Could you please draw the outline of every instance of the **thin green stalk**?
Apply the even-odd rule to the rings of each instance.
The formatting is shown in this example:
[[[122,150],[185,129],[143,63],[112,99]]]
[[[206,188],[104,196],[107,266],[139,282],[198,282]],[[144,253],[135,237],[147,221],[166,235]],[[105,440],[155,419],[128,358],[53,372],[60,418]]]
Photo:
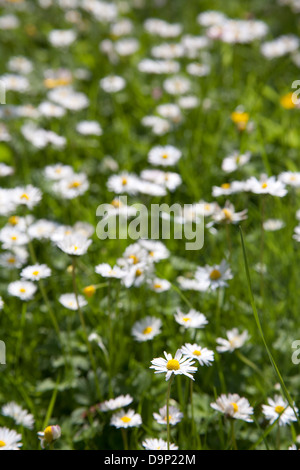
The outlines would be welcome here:
[[[170,422],[169,405],[170,397],[171,387],[173,379],[173,375],[172,375],[169,380],[168,388],[167,393],[166,407],[167,417],[167,449],[170,450]]]
[[[23,301],[22,308],[21,317],[20,328],[18,334],[18,339],[16,349],[15,363],[15,367],[17,367],[20,358],[22,345],[24,331],[26,320],[27,306],[27,302]]]
[[[282,391],[292,409],[299,424],[300,424],[300,420],[294,406],[294,402],[291,397],[279,370],[277,365],[267,344],[263,331],[258,313],[256,307],[252,287],[247,257],[242,228],[239,226],[242,247],[245,267],[248,286],[249,292],[250,301],[252,308],[257,327],[268,355],[270,361],[273,367],[275,373],[281,385]]]
[[[88,336],[85,321],[83,313],[80,307],[78,296],[78,292],[76,278],[76,260],[74,255],[72,258],[72,270],[73,288],[76,301],[78,309],[79,316],[83,332],[89,355],[92,367],[94,372],[95,384],[98,396],[101,400],[101,396],[100,387],[98,381],[97,373],[96,364],[90,342],[89,343]]]

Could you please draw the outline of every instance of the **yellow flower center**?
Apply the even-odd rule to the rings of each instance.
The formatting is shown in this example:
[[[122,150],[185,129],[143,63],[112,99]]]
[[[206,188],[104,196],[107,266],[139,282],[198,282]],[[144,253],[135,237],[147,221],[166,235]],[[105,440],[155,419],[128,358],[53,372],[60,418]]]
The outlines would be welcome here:
[[[16,261],[16,259],[12,257],[8,259],[8,263],[10,264],[14,264]]]
[[[160,284],[154,284],[154,288],[157,289],[161,289],[162,287],[162,285]]]
[[[137,264],[139,261],[139,260],[135,255],[131,255],[130,254],[129,259],[133,260],[133,264]]]
[[[162,157],[162,159],[168,159],[169,158],[167,154],[163,154]]]
[[[284,411],[284,407],[279,405],[280,406],[276,406],[275,408],[275,412],[278,414],[280,414]]]
[[[77,251],[78,250],[78,246],[75,245],[74,247],[74,251]]]
[[[127,416],[125,416],[121,418],[121,422],[122,421],[125,423],[129,423],[131,420],[131,418]]]
[[[213,281],[214,281],[218,280],[221,276],[221,274],[219,270],[218,269],[214,269],[211,273],[210,275],[210,279]]]
[[[73,181],[75,182],[70,183],[68,187],[70,188],[68,189],[73,189],[77,188],[81,186],[81,182],[77,181]]]
[[[190,317],[184,317],[182,320],[185,322],[189,322],[190,321]]]
[[[140,277],[142,275],[142,271],[139,269],[137,269],[136,272],[136,277]]]
[[[123,178],[122,180],[122,184],[123,186],[127,185],[128,181],[127,178]]]
[[[29,200],[29,196],[25,193],[21,196],[21,199],[26,199],[28,201]]]
[[[237,413],[239,409],[238,405],[237,404],[233,402],[234,403],[231,403],[232,408],[233,406],[234,413]]]
[[[15,216],[11,216],[8,221],[9,221],[9,224],[12,225],[17,225],[19,220],[19,217]]]
[[[201,351],[197,350],[194,350],[193,353],[193,355],[200,356],[201,356],[202,352],[201,354]]]
[[[145,335],[150,334],[153,330],[153,328],[149,326],[147,327],[143,330],[143,334]]]
[[[121,204],[119,200],[113,200],[111,203],[112,206],[116,208],[120,208]]]
[[[263,183],[262,185],[262,189],[266,189],[268,185],[267,183]]]
[[[226,219],[231,220],[232,220],[232,215],[231,211],[230,211],[227,209],[223,209],[222,211]]]
[[[248,122],[250,117],[248,113],[244,112],[236,112],[238,111],[231,113],[231,118],[234,123],[239,124],[244,124]]]
[[[6,445],[6,443],[4,441],[0,440],[0,448],[7,446]]]
[[[221,188],[224,189],[230,189],[230,183],[225,183],[221,185]]]
[[[16,241],[17,240],[17,236],[12,236],[11,239],[12,241]]]
[[[22,288],[20,288],[20,293],[25,293],[26,291],[26,289]]]
[[[44,437],[47,442],[50,443],[53,441],[53,435],[52,428],[53,427],[49,426],[44,430]]]
[[[178,360],[174,359],[170,359],[172,360],[169,360],[166,367],[167,367],[167,370],[178,370],[180,369],[180,365]]]
[[[34,271],[32,274],[35,276],[37,276],[39,273],[39,271]]]

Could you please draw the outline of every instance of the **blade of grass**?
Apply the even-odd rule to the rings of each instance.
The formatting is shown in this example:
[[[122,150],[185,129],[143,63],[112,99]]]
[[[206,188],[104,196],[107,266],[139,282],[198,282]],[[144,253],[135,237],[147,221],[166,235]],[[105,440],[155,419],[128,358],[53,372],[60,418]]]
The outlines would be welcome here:
[[[52,395],[48,408],[44,422],[43,427],[44,430],[48,425],[51,418],[52,414],[55,404],[57,396],[59,383],[60,381],[60,376],[58,376],[56,383],[55,389],[53,391]]]
[[[248,262],[244,240],[243,231],[240,225],[239,228],[241,239],[245,267],[247,280],[249,291],[250,301],[255,319],[257,326],[263,342],[271,363],[276,374],[282,389],[282,391],[294,413],[296,417],[299,424],[300,424],[300,421],[294,406],[294,403],[290,395],[282,377],[278,367],[267,344],[263,331],[258,313],[256,307],[252,287],[249,269]]]

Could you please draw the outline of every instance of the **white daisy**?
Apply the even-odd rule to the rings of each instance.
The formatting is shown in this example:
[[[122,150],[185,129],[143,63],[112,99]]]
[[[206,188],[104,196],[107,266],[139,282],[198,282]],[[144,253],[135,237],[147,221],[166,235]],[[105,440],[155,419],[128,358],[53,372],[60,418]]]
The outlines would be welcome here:
[[[127,406],[133,402],[133,398],[128,394],[126,395],[121,395],[113,399],[112,399],[105,401],[99,405],[99,408],[102,412],[113,411],[124,407]]]
[[[14,431],[9,429],[5,427],[0,427],[0,450],[20,450],[18,449],[23,446],[21,442],[22,436]]]
[[[79,308],[81,308],[87,305],[87,302],[83,296],[79,295],[78,294],[78,304],[76,300],[76,297],[74,293],[67,293],[69,294],[64,294],[59,297],[59,302],[66,308],[74,311],[78,310],[78,306],[79,303]]]
[[[203,348],[197,344],[194,344],[186,343],[181,349],[182,354],[187,357],[191,359],[194,359],[198,361],[200,366],[210,366],[211,364],[214,360],[214,352],[205,348]]]
[[[211,407],[216,410],[224,414],[228,417],[245,421],[250,423],[254,421],[250,417],[254,412],[253,408],[250,405],[247,399],[239,396],[238,394],[227,394],[229,395],[222,394],[216,401],[215,403],[211,403]]]
[[[148,162],[154,165],[169,166],[174,165],[178,162],[182,155],[181,151],[173,146],[170,145],[166,146],[158,146],[151,149],[148,155]]]
[[[283,399],[280,395],[275,395],[274,399],[268,398],[268,405],[262,405],[262,411],[266,419],[270,421],[270,424],[272,424],[279,418],[279,426],[285,426],[297,421],[297,418],[293,410],[289,405],[287,401]],[[296,413],[298,413],[298,409],[294,406]]]
[[[58,248],[62,250],[63,252],[73,256],[80,256],[86,254],[90,245],[93,241],[88,239],[85,236],[81,235],[74,233],[76,234],[70,235],[59,241],[57,243]]]
[[[204,267],[199,267],[196,272],[195,277],[196,281],[207,290],[208,289],[214,290],[221,287],[228,287],[227,281],[232,279],[233,275],[229,266],[225,260],[223,260],[220,265],[209,266],[207,265]]]
[[[170,379],[172,375],[184,375],[194,380],[193,374],[197,371],[197,367],[193,366],[194,362],[190,359],[185,358],[180,350],[177,351],[173,359],[172,355],[165,352],[164,353],[165,358],[154,358],[151,362],[152,365],[150,367],[151,369],[155,369],[155,374],[164,373],[166,374],[166,382]]]
[[[28,301],[32,299],[37,289],[37,288],[34,283],[28,281],[24,281],[20,280],[22,281],[17,281],[13,282],[8,285],[8,293],[12,296],[17,297],[22,300],[24,301]]]
[[[142,422],[141,416],[131,409],[127,410],[129,411],[122,410],[113,415],[110,422],[111,425],[117,428],[122,428],[137,427],[141,426]]]
[[[204,326],[208,324],[208,321],[204,314],[200,313],[193,309],[188,312],[187,314],[183,312],[179,309],[177,309],[177,313],[174,316],[177,323],[183,326],[187,329],[190,328],[204,328]]]
[[[236,349],[240,349],[245,343],[249,338],[249,335],[247,330],[246,330],[241,333],[238,332],[240,331],[236,328],[233,329],[226,332],[227,339],[219,338],[216,339],[218,346],[216,347],[217,351],[221,353],[226,352],[232,352]]]
[[[34,418],[32,414],[29,414],[27,410],[25,410],[15,402],[10,402],[8,403],[2,407],[1,412],[2,415],[14,419],[17,425],[21,425],[21,426],[29,429],[32,430],[34,426]]]
[[[167,442],[160,438],[159,439],[151,438],[147,438],[149,439],[145,439],[142,444],[146,451],[147,450],[168,450],[168,446]],[[170,444],[169,450],[178,450],[178,448],[175,444],[171,443]]]
[[[135,323],[132,329],[132,335],[136,341],[141,342],[152,340],[156,336],[161,333],[162,322],[159,318],[147,316],[143,319]]]
[[[43,264],[42,265],[36,264],[37,265],[28,266],[22,270],[21,275],[22,278],[32,281],[39,281],[40,279],[44,279],[50,277],[51,275],[51,270],[47,265]]]
[[[169,421],[170,425],[175,425],[181,421],[183,417],[183,413],[179,411],[176,407],[172,406],[169,406]],[[165,406],[159,409],[159,413],[153,413],[153,416],[155,420],[156,420],[158,424],[166,425],[167,423],[167,407],[165,404]]]
[[[116,266],[112,268],[109,264],[105,263],[100,264],[95,267],[95,272],[105,278],[110,278],[121,279],[124,277],[125,273],[117,266]]]

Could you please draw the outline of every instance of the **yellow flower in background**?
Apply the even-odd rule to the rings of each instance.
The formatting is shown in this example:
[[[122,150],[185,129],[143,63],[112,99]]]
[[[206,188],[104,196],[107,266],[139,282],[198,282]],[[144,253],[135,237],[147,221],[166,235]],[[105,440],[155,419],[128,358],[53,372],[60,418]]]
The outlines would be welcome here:
[[[245,130],[249,121],[250,117],[249,113],[243,111],[239,111],[237,110],[232,113],[231,114],[231,119],[237,126],[240,131],[241,131]]]
[[[83,293],[84,293],[86,297],[90,298],[94,295],[96,291],[96,287],[93,285],[89,285],[91,286],[88,286],[83,289]]]
[[[280,103],[283,108],[288,109],[293,109],[297,106],[296,105],[293,101],[293,96],[294,92],[293,94],[292,92],[285,95],[280,98]]]

